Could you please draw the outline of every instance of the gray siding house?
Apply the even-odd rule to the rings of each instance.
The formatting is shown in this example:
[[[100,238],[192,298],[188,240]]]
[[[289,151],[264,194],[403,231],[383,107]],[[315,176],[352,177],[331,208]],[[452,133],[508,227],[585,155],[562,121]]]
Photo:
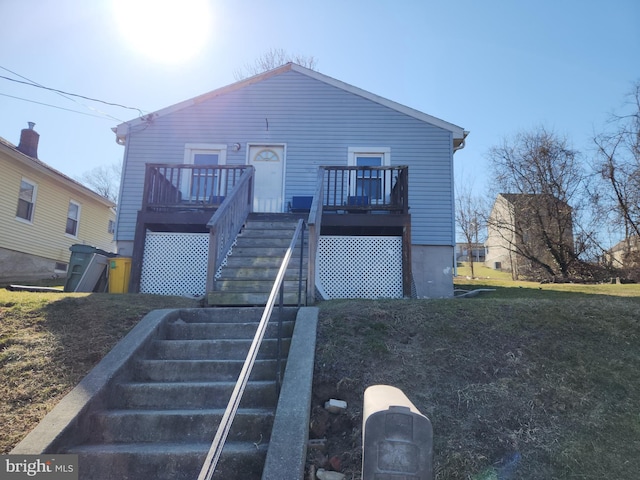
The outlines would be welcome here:
[[[163,182],[180,191],[179,201],[199,199],[209,201],[212,209],[199,212],[208,219],[231,196],[227,190],[216,187],[205,197],[195,191],[197,182],[205,189],[213,183],[221,185],[223,174],[229,176],[232,168],[251,169],[252,175],[250,211],[285,214],[299,198],[315,198],[311,212],[323,221],[317,237],[338,236],[354,237],[398,235],[403,238],[404,297],[410,291],[416,297],[447,297],[453,294],[452,271],[455,243],[453,153],[463,147],[468,132],[453,124],[391,101],[322,74],[292,63],[122,124],[114,128],[118,142],[125,147],[116,234],[119,255],[134,257],[132,290],[141,288],[136,280],[136,258],[145,232],[156,230],[181,230],[191,233],[202,233],[201,229],[174,226],[185,222],[184,210],[180,221],[158,220],[170,210],[159,208],[143,222],[141,215],[158,186],[150,186],[151,166],[218,166],[195,181],[194,171],[178,180],[171,179],[164,169]],[[365,215],[352,215],[346,221],[341,214],[354,211],[344,208],[355,196],[364,199]],[[330,179],[332,169],[344,169],[349,187]],[[397,202],[396,185],[402,178],[404,199]],[[397,228],[387,228],[387,220],[397,213],[405,220],[392,222]],[[371,251],[364,255],[369,259],[379,254]],[[235,184],[225,176],[225,185]],[[160,222],[173,228],[161,228]]]

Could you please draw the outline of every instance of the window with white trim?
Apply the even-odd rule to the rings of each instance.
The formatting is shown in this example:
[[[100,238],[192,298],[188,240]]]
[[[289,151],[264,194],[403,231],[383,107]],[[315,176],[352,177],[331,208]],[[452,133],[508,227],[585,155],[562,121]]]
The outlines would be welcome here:
[[[385,177],[380,171],[372,170],[367,171],[363,169],[356,172],[355,177],[351,183],[351,188],[350,195],[360,199],[365,198],[365,202],[370,203],[384,202],[388,199],[390,192],[390,177]],[[390,165],[390,148],[386,147],[374,147],[370,148],[360,147],[349,147],[348,152],[348,162],[349,166],[367,167],[381,167]]]
[[[80,212],[81,208],[80,204],[71,200],[69,204],[66,224],[65,233],[76,238],[78,233],[78,228],[80,217]]]
[[[37,192],[37,184],[26,179],[22,178],[20,186],[16,215],[16,219],[22,220],[31,223],[33,222],[34,211]]]
[[[182,188],[183,198],[187,198],[192,201],[207,201],[222,194],[218,171],[208,167],[223,165],[226,164],[226,145],[222,144],[185,144],[185,163],[204,167],[202,168],[194,168],[188,178],[183,179]]]

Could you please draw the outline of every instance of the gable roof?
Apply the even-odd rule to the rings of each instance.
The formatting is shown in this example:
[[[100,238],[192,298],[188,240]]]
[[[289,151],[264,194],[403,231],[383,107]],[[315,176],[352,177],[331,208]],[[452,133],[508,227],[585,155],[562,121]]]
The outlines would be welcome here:
[[[377,95],[294,63],[288,63],[282,66],[215,90],[157,111],[145,116],[123,123],[112,129],[116,134],[117,143],[122,143],[130,128],[142,124],[152,118],[163,116],[237,90],[287,72],[293,71],[361,97],[422,121],[451,132],[453,137],[453,145],[455,150],[463,148],[465,139],[469,132],[456,125]]]
[[[116,206],[112,201],[102,196],[75,180],[71,178],[38,159],[27,155],[17,149],[17,147],[2,137],[0,137],[0,152],[5,152],[12,158],[18,162],[26,166],[34,169],[49,177],[54,179],[75,190],[95,199],[104,205],[112,208]]]

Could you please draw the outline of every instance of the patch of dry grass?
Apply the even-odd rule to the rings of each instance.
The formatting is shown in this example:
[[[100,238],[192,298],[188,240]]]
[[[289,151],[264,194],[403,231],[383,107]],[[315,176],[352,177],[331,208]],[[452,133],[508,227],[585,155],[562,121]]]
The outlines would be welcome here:
[[[497,290],[472,299],[426,300],[348,300],[321,303],[314,382],[312,434],[329,439],[326,453],[310,452],[310,461],[324,467],[331,457],[339,459],[341,470],[352,479],[360,479],[362,395],[367,386],[380,383],[398,386],[433,423],[436,473],[437,480],[488,480],[499,468],[516,467],[514,478],[529,480],[544,478],[573,479],[635,479],[640,468],[640,415],[640,287],[623,285],[587,286],[489,283],[486,279],[458,285],[466,289],[489,287]],[[141,295],[76,294],[9,292],[0,290],[0,426],[0,453],[7,453],[102,357],[148,310],[196,306],[192,299]],[[348,401],[348,414],[331,420],[322,416],[322,406],[329,397]]]
[[[323,432],[329,443],[326,456],[311,455],[310,461],[319,464],[337,455],[348,478],[360,479],[361,421],[362,395],[367,386],[380,383],[398,386],[432,422],[434,430],[434,455],[437,480],[484,480],[502,468],[517,469],[511,478],[526,479],[557,478],[567,479],[636,478],[640,467],[640,417],[637,410],[640,400],[640,298],[543,291],[536,289],[504,289],[474,299],[373,301],[354,300],[325,302],[321,307],[314,387],[314,413],[328,397],[346,400],[349,404],[349,427],[332,431],[331,425]]]
[[[144,295],[117,295],[101,294],[13,292],[0,289],[0,426],[0,453],[8,453],[85,374],[149,311],[160,308],[196,307],[196,301],[185,298]]]

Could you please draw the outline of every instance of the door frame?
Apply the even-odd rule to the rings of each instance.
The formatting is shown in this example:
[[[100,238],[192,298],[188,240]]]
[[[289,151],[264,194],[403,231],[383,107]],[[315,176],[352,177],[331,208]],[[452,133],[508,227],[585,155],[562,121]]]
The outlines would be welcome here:
[[[196,153],[213,154],[218,154],[218,166],[222,166],[226,165],[227,148],[227,144],[191,143],[186,143],[184,147],[184,156],[183,163],[187,165],[194,165],[195,157]],[[181,190],[183,190],[188,193],[188,199],[193,200],[191,195],[192,189],[192,176],[190,175],[182,178]]]
[[[357,166],[357,157],[381,157],[381,163],[380,167],[391,167],[391,147],[348,147],[348,166]],[[391,177],[385,175],[385,180],[384,191],[386,191],[386,198],[377,199],[376,201],[388,202],[391,192],[392,181]],[[356,172],[354,181],[351,185],[351,190],[348,195],[356,195],[356,186],[358,178],[365,178],[363,177],[359,177],[359,173]],[[368,200],[372,202],[373,198]]]
[[[257,147],[261,147],[265,148],[274,147],[282,148],[283,152],[282,165],[282,186],[280,194],[282,205],[282,212],[277,212],[279,213],[286,212],[285,199],[286,173],[287,162],[287,143],[279,142],[247,142],[246,155],[246,165],[253,166],[251,155],[252,148]],[[252,203],[253,205],[253,198]]]

